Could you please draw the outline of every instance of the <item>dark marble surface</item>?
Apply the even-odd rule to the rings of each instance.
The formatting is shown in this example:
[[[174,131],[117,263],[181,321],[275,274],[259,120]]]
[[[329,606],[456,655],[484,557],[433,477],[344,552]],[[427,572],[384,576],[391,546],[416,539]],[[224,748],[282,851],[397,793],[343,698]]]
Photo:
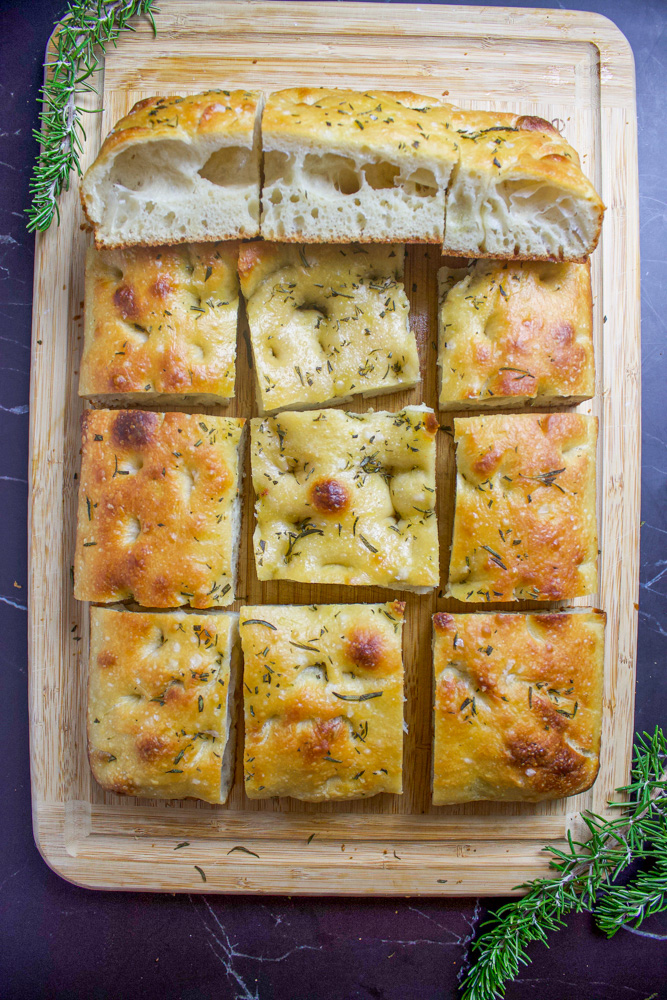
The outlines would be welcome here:
[[[453,997],[468,942],[489,904],[473,900],[357,900],[150,895],[94,892],[70,886],[47,868],[36,851],[31,832],[27,705],[26,626],[26,525],[29,379],[33,241],[24,228],[23,212],[28,202],[28,167],[37,152],[33,137],[44,47],[53,22],[65,6],[58,0],[0,0],[0,461],[3,557],[0,563],[0,632],[3,648],[0,688],[0,812],[0,997],[7,1000],[123,1000],[162,998],[185,1000],[352,1000],[432,1000]],[[667,721],[667,432],[665,422],[667,283],[663,278],[667,253],[667,206],[664,116],[667,54],[667,4],[662,0],[614,0],[594,3],[557,3],[600,12],[615,20],[632,44],[637,64],[641,214],[643,353],[643,479],[641,589],[636,728],[649,729]],[[591,918],[582,915],[553,939],[550,951],[536,945],[533,962],[507,991],[508,1000],[646,1000],[667,997],[667,918],[654,917],[640,934],[621,932],[609,943],[595,930]],[[537,1],[516,6],[551,6]]]

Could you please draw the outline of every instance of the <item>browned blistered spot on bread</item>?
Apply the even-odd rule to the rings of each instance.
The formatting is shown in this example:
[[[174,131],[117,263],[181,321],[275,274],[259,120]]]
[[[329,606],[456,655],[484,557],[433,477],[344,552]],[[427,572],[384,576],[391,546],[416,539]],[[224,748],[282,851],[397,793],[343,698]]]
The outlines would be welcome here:
[[[424,425],[428,433],[435,435],[435,434],[439,428],[439,423],[437,418],[434,413],[430,412],[425,415],[424,421]]]
[[[502,455],[502,448],[496,445],[488,450],[478,458],[477,458],[473,464],[474,471],[482,475],[486,475],[494,471]]]
[[[445,612],[437,612],[433,617],[434,628],[439,631],[447,631],[453,626],[454,620],[452,616]]]
[[[320,720],[315,723],[311,732],[302,745],[302,751],[305,759],[311,762],[328,755],[331,751],[340,732],[343,723],[341,719],[337,717],[329,720]]]
[[[111,432],[112,441],[118,448],[143,448],[150,443],[158,426],[159,418],[157,414],[149,411],[138,411],[120,411],[115,420]]]
[[[545,132],[557,134],[557,130],[549,121],[537,116],[520,116],[516,122],[516,127],[520,129]]]
[[[109,667],[113,666],[118,662],[115,654],[109,650],[103,650],[98,654],[97,661],[99,667]]]
[[[169,685],[164,694],[163,699],[166,702],[181,700],[184,696],[184,685],[180,682],[174,682]]]
[[[239,275],[242,279],[251,274],[253,270],[262,261],[265,252],[262,247],[255,243],[246,245],[242,245],[239,252],[238,265],[238,271]]]
[[[384,640],[382,634],[366,627],[354,627],[350,633],[347,643],[347,655],[356,665],[369,670],[376,668],[382,661],[384,650]]]
[[[549,755],[549,747],[544,743],[539,742],[535,740],[526,739],[520,736],[507,738],[506,742],[507,748],[514,763],[521,766],[544,766]]]
[[[216,115],[230,110],[228,106],[219,102],[215,102],[205,107],[199,119],[199,125],[205,125]]]
[[[146,734],[138,737],[136,741],[137,752],[140,758],[145,761],[152,761],[158,758],[166,748],[167,744],[159,736],[152,734]]]
[[[345,509],[349,504],[349,494],[345,484],[333,479],[325,479],[314,483],[310,489],[310,501],[317,511],[324,513],[336,513]]]
[[[114,303],[123,319],[128,320],[132,320],[138,318],[140,310],[134,290],[129,285],[120,285],[114,293],[113,298]]]
[[[167,274],[161,274],[152,286],[152,293],[158,298],[166,298],[173,290]]]

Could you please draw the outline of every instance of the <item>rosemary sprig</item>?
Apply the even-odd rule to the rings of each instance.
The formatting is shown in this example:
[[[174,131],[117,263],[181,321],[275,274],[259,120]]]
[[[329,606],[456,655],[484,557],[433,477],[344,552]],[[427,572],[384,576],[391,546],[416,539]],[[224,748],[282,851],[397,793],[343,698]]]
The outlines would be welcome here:
[[[548,933],[566,926],[564,918],[570,912],[595,911],[602,930],[610,937],[627,922],[637,927],[644,918],[667,908],[667,740],[662,730],[658,728],[652,736],[645,734],[637,738],[631,784],[617,790],[629,796],[629,801],[609,803],[613,808],[623,810],[623,814],[611,820],[588,812],[581,815],[590,833],[588,841],[577,841],[568,833],[568,846],[563,851],[552,846],[544,849],[552,855],[550,865],[556,873],[550,877],[537,879],[516,888],[527,889],[526,895],[501,907],[482,925],[483,933],[472,945],[473,963],[463,983],[462,1000],[498,1000],[505,996],[505,986],[517,976],[520,966],[530,963],[527,947],[536,940],[548,945]],[[629,865],[640,860],[653,861],[653,866],[625,886],[615,885],[616,880]]]
[[[32,203],[28,210],[28,231],[49,229],[55,215],[59,223],[58,198],[63,190],[68,190],[70,174],[74,168],[81,176],[80,156],[85,136],[81,115],[86,109],[76,104],[80,95],[96,90],[90,82],[109,43],[114,44],[123,29],[134,30],[128,21],[136,15],[148,15],[155,33],[154,14],[156,10],[153,0],[71,0],[53,38],[53,47],[47,56],[45,81],[40,97],[43,107],[39,117],[41,127],[34,132],[34,138],[42,145],[30,183]]]

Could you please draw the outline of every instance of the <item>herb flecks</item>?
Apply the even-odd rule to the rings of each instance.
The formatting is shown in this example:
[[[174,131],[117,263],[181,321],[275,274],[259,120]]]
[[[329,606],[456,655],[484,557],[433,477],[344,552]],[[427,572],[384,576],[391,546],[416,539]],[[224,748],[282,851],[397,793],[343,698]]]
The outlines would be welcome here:
[[[30,182],[31,204],[28,210],[28,231],[47,231],[55,216],[59,223],[58,197],[69,187],[71,171],[81,174],[80,157],[85,136],[82,120],[81,98],[88,91],[94,90],[91,80],[109,43],[114,44],[123,30],[131,27],[129,22],[136,15],[147,15],[155,31],[153,18],[154,0],[121,0],[117,2],[100,4],[98,0],[72,0],[65,18],[59,22],[47,58],[45,83],[41,94],[43,109],[40,114],[40,129],[33,134],[41,148]]]
[[[463,983],[462,1000],[485,1000],[504,995],[504,984],[515,979],[522,967],[531,961],[527,948],[536,940],[546,945],[549,933],[565,927],[565,917],[572,912],[595,912],[601,929],[609,938],[625,926],[637,928],[647,916],[667,909],[664,860],[667,849],[667,830],[663,814],[667,806],[667,740],[663,731],[657,727],[652,737],[645,733],[636,741],[631,784],[618,789],[623,801],[609,802],[610,807],[623,812],[611,817],[585,812],[580,816],[590,835],[586,841],[575,840],[570,832],[563,847],[547,846],[553,875],[516,886],[526,894],[496,910],[483,925],[482,933],[471,947],[472,965]],[[638,860],[648,864],[648,869],[619,884],[619,877]]]

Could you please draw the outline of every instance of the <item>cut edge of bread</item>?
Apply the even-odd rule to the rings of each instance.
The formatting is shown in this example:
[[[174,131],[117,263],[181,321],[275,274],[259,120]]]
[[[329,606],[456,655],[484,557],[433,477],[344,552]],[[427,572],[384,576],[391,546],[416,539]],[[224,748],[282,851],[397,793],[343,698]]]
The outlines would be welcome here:
[[[603,217],[603,208],[591,197],[559,185],[551,179],[515,176],[490,183],[480,174],[465,170],[459,162],[452,172],[446,194],[442,255],[513,260],[531,260],[583,262],[595,249],[599,240]],[[540,228],[536,226],[536,218],[541,220]]]
[[[360,154],[342,145],[339,151],[333,152],[315,143],[305,144],[279,142],[263,137],[264,176],[260,233],[265,239],[280,242],[429,242],[441,244],[444,237],[445,199],[452,164],[432,156],[410,164],[403,156],[391,160],[380,152]]]
[[[242,668],[240,639],[238,623],[240,618],[237,612],[227,612],[231,620],[230,627],[230,656],[226,703],[226,728],[224,736],[224,747],[221,765],[220,788],[220,804],[226,803],[233,783],[234,777],[236,750],[236,738],[238,709],[237,702],[237,694],[240,688],[240,679]]]
[[[92,408],[124,408],[129,406],[140,408],[158,406],[227,406],[234,399],[234,395],[226,396],[219,395],[212,393],[198,393],[186,394],[150,392],[131,392],[123,394],[86,393],[79,391],[79,396],[90,404]]]
[[[199,136],[188,142],[180,138],[157,137],[118,145],[99,157],[86,173],[79,189],[84,214],[93,230],[96,249],[115,249],[136,245],[151,246],[257,237],[260,227],[261,149],[260,128],[262,101],[257,104],[253,131],[247,143],[239,134]]]

